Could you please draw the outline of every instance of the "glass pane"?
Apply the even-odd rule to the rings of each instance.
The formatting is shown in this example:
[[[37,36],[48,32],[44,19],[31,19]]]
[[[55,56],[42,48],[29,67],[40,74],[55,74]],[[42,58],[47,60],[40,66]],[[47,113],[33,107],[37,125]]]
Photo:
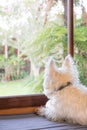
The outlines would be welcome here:
[[[74,7],[74,12],[75,26],[74,24],[75,30],[74,28],[75,32],[73,33],[75,33],[74,37],[75,43],[75,56],[78,67],[79,72],[81,81],[84,85],[87,85],[87,64],[86,66],[87,60],[87,0],[81,0],[79,1],[75,0]]]
[[[0,96],[23,95],[37,93],[42,93],[43,91],[43,79],[45,64],[50,56],[52,56],[55,61],[58,65],[61,65],[62,61],[67,54],[67,39],[66,14],[67,12],[66,1],[58,0],[59,1],[53,0],[4,0],[0,2],[0,55]]]

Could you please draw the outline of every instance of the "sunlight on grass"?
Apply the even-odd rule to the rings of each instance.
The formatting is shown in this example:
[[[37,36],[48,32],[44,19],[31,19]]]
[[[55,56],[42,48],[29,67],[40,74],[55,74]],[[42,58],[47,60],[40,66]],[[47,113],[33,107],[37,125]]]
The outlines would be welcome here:
[[[20,95],[24,95],[36,93],[36,90],[35,92],[33,91],[31,86],[28,85],[30,81],[31,82],[33,80],[29,79],[29,77],[24,79],[14,81],[4,82],[0,82],[0,96],[9,96]]]

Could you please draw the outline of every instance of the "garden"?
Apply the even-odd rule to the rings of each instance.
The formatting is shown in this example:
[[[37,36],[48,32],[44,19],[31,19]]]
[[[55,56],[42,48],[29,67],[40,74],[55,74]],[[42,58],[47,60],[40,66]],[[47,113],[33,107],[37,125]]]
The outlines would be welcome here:
[[[7,0],[9,1],[3,0],[0,4],[0,31],[1,29],[0,36],[0,96],[23,95],[29,94],[42,93],[43,91],[43,79],[45,64],[50,56],[52,56],[57,64],[60,66],[64,58],[67,54],[67,12],[66,1],[62,0],[27,0]],[[86,62],[87,64],[87,8],[86,10],[87,1],[85,0],[75,0],[74,5],[74,57],[79,71],[81,82],[85,85],[87,85],[87,67]]]

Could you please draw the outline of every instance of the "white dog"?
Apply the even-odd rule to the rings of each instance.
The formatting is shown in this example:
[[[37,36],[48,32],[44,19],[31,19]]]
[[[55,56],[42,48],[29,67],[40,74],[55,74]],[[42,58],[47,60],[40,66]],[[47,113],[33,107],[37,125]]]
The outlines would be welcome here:
[[[79,78],[78,72],[73,60],[71,56],[69,54],[65,59],[63,63],[61,68],[58,68],[56,64],[55,65],[51,58],[47,64],[45,69],[44,82],[43,84],[44,88],[44,92],[46,96],[47,96],[49,100],[47,102],[45,106],[41,107],[38,108],[36,112],[40,115],[43,116],[44,116],[50,120],[55,121],[59,121],[59,122],[63,121],[67,121],[67,122],[76,124],[87,125],[87,88],[80,83]]]

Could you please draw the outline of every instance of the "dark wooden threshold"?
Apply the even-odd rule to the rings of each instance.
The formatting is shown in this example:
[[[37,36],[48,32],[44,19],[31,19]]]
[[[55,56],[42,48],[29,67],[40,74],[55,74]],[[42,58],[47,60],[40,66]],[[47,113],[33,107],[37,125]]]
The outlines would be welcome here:
[[[43,105],[45,105],[46,101],[48,100],[46,96],[43,94],[31,94],[33,95],[28,95],[16,96],[0,97],[0,110],[10,109],[14,108],[12,109],[17,108],[24,108],[29,107],[27,108],[31,107],[35,107]]]

